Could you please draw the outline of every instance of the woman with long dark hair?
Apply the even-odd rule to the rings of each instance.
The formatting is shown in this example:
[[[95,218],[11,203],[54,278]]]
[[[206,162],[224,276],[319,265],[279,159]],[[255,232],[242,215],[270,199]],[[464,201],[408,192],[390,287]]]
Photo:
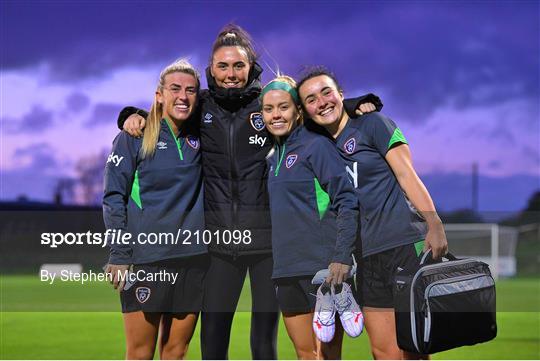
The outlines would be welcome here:
[[[397,345],[394,313],[393,290],[395,273],[401,269],[413,268],[418,266],[420,253],[430,248],[435,259],[444,256],[448,247],[444,228],[429,193],[413,167],[408,143],[401,131],[392,120],[377,112],[359,117],[350,118],[344,110],[343,92],[335,77],[324,68],[314,68],[307,72],[298,83],[298,93],[306,114],[319,126],[323,127],[335,141],[335,145],[346,161],[345,166],[358,197],[361,217],[361,244],[359,255],[359,271],[356,279],[365,318],[366,329],[370,338],[371,350],[375,359],[417,359],[424,356],[401,351]]]

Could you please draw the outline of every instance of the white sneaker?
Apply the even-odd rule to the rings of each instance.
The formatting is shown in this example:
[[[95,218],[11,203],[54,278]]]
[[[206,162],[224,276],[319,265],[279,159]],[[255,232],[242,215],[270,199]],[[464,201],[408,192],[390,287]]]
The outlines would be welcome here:
[[[339,293],[334,293],[333,297],[335,308],[338,313],[345,332],[351,337],[357,337],[361,334],[363,330],[364,318],[359,306],[354,298],[350,286],[344,282],[341,285],[341,289]],[[340,288],[340,286],[335,286],[335,288]]]
[[[322,342],[329,342],[333,339],[335,332],[335,310],[331,287],[328,283],[323,283],[319,288],[317,292],[317,298],[313,321],[313,329],[318,339]]]

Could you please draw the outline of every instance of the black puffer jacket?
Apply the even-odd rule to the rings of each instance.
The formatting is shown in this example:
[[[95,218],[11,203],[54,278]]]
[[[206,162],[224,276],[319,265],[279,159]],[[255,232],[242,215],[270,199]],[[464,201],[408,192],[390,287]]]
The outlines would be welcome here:
[[[261,90],[260,77],[261,69],[256,63],[250,73],[247,86],[242,89],[226,89],[217,87],[208,69],[207,78],[209,89],[201,93],[201,136],[205,193],[206,227],[212,231],[238,230],[243,232],[247,230],[251,232],[251,240],[244,238],[240,244],[224,244],[228,237],[213,238],[210,248],[212,251],[237,255],[267,252],[271,252],[271,229],[266,182],[267,175],[265,158],[273,144],[273,139],[267,132],[263,122],[259,97]]]

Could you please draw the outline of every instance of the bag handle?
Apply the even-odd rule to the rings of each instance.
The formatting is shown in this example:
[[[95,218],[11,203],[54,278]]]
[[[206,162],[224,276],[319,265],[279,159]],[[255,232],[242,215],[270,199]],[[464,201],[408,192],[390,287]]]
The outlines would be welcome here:
[[[431,263],[435,263],[437,261],[434,261],[431,255],[432,255],[432,250],[428,249],[423,255],[420,261],[421,266],[425,264]],[[442,257],[442,261],[445,262],[444,260],[449,261],[453,261],[458,260],[454,255],[449,252],[448,252]]]

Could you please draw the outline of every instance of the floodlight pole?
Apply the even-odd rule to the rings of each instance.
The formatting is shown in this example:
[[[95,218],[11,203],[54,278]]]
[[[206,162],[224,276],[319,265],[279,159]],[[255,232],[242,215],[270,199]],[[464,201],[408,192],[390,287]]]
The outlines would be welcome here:
[[[478,164],[476,161],[472,166],[472,209],[475,213],[478,212],[478,193],[479,189],[478,170]]]

